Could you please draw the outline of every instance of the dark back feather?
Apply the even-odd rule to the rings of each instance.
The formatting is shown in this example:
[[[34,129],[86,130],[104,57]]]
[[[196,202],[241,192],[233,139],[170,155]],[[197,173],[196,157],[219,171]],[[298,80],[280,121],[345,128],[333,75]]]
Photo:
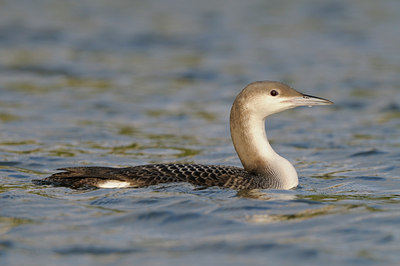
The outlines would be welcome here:
[[[74,188],[86,188],[101,187],[102,184],[108,181],[118,181],[130,183],[129,187],[142,187],[164,183],[183,182],[188,182],[197,186],[210,187],[214,186],[237,189],[271,188],[272,184],[265,178],[251,174],[240,167],[193,164],[151,164],[125,168],[97,167],[74,167],[57,169],[62,171],[40,180],[34,180],[35,184],[46,185],[62,186]]]

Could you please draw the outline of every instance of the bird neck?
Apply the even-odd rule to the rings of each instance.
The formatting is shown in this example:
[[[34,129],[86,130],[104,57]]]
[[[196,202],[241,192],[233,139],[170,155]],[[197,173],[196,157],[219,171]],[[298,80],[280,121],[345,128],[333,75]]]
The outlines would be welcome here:
[[[287,189],[297,186],[298,182],[297,172],[290,162],[275,152],[268,141],[265,129],[265,118],[249,110],[234,105],[231,110],[230,125],[231,133],[233,144],[245,170],[253,174],[263,176],[269,179],[274,188]]]

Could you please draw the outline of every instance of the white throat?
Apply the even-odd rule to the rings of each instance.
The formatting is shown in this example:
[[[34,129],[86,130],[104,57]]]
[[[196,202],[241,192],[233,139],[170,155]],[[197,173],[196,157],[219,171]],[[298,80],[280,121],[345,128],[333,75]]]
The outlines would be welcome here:
[[[236,151],[245,169],[250,173],[263,176],[267,179],[271,179],[271,183],[274,184],[274,188],[283,189],[288,189],[298,186],[298,177],[295,169],[290,162],[275,152],[268,141],[265,129],[265,117],[263,117],[253,110],[247,108],[238,101],[232,107],[230,120],[231,134],[233,143]]]

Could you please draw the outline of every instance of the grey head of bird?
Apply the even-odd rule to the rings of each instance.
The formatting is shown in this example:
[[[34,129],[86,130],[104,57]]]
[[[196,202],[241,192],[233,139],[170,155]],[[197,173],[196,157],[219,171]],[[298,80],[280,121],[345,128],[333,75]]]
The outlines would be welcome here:
[[[301,106],[328,105],[334,102],[321,98],[304,94],[299,92],[292,88],[282,83],[274,81],[258,81],[250,84],[240,92],[235,101],[235,105],[241,106],[242,111],[260,115],[263,118],[269,115],[289,109]]]

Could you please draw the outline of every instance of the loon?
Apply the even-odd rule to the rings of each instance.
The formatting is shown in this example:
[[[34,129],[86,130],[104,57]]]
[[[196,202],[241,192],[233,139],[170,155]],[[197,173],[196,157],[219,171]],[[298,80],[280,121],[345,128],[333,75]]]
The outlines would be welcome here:
[[[251,189],[290,189],[298,186],[298,175],[293,165],[274,151],[267,138],[265,128],[265,120],[269,115],[300,106],[328,105],[334,103],[325,99],[300,93],[292,88],[282,83],[274,81],[258,81],[250,84],[239,93],[232,106],[230,114],[230,130],[233,144],[242,164],[243,168],[231,166],[192,164],[150,164],[124,168],[102,167],[72,167],[57,169],[61,171],[41,180],[33,180],[34,184],[70,187],[74,189],[99,188],[121,188],[128,187],[135,188],[174,182],[188,182],[196,186],[205,187],[210,187],[214,186],[238,190]]]

